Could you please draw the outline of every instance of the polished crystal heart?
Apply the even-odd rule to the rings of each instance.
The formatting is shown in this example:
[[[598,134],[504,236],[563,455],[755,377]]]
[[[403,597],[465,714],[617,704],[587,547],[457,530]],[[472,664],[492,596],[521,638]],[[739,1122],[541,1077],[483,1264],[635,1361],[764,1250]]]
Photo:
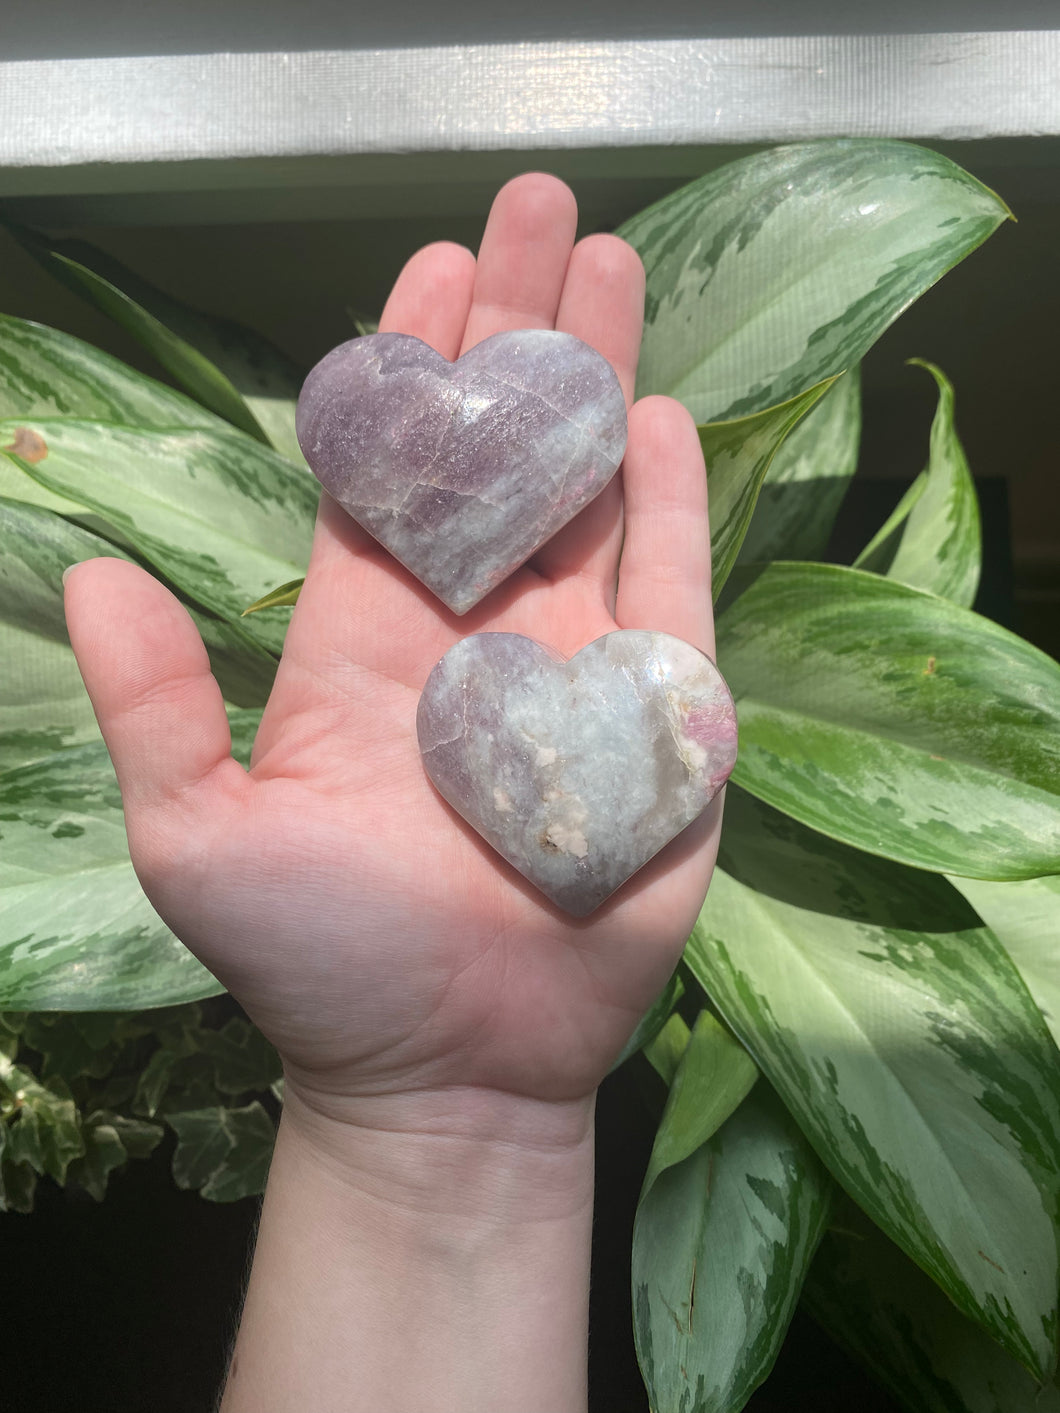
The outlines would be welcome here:
[[[730,775],[736,758],[737,724],[730,691],[711,659],[681,640],[659,632],[624,630],[603,636],[563,663],[530,638],[508,633],[476,634],[456,644],[430,672],[418,707],[417,730],[424,766],[436,789],[491,846],[562,909],[576,916],[588,915],[702,812]]]
[[[415,337],[387,332],[351,340],[332,351],[308,374],[297,409],[297,435],[307,462],[326,490],[349,514],[454,612],[463,614],[511,574],[608,484],[624,454],[627,430],[624,396],[612,367],[600,354],[572,335],[546,330],[522,330],[498,334],[481,342],[452,364]]]

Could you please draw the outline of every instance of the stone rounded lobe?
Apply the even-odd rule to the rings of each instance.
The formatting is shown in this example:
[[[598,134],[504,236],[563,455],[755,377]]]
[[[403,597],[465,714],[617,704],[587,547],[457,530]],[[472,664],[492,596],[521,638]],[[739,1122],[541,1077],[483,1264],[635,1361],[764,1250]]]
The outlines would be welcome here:
[[[565,663],[528,637],[506,633],[476,634],[457,643],[430,672],[418,706],[417,733],[425,770],[440,794],[496,851],[561,908],[577,917],[588,915],[703,811],[728,778],[736,759],[737,725],[733,701],[723,678],[709,658],[681,640],[659,632],[623,629],[599,638]]]
[[[608,485],[623,457],[627,432],[625,402],[615,371],[601,355],[573,335],[547,330],[520,330],[493,335],[451,363],[415,337],[387,332],[354,339],[331,351],[308,375],[297,408],[297,435],[307,462],[326,490],[350,515],[454,612],[463,614],[511,574]]]

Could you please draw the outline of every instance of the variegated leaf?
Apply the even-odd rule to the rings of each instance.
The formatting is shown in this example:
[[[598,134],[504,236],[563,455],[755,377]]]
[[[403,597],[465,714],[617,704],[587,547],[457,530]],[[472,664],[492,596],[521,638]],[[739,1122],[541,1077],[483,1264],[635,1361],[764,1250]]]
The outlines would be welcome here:
[[[640,1202],[634,1228],[632,1270],[635,1341],[653,1413],[736,1413],[771,1370],[796,1305],[803,1279],[827,1218],[830,1190],[829,1179],[802,1135],[765,1084],[759,1084],[719,1130],[690,1156],[662,1171]]]
[[[617,229],[639,251],[647,272],[646,323],[637,379],[637,396],[662,392],[680,399],[699,423],[743,416],[787,400],[824,379],[854,367],[879,336],[908,305],[991,234],[1011,214],[1000,199],[944,156],[904,142],[860,138],[779,147],[729,164],[669,195]]]
[[[186,1002],[221,993],[223,988],[164,925],[143,894],[129,858],[120,792],[103,742],[73,748],[0,776],[0,1010],[138,1010]],[[260,711],[232,712],[233,754],[246,765],[260,717]]]
[[[710,501],[712,592],[716,602],[735,562],[749,525],[762,484],[772,460],[786,438],[831,386],[831,382],[824,382],[788,402],[734,421],[708,423],[698,428],[707,471]]]
[[[26,469],[47,488],[62,495],[73,494],[119,530],[145,558],[199,605],[230,621],[237,621],[246,605],[270,587],[306,572],[319,487],[288,461],[237,432],[197,430],[158,432],[73,420],[34,419],[32,426],[48,446],[47,456]],[[242,631],[271,651],[280,652],[291,611],[279,609],[246,620]],[[0,423],[0,443],[8,426]]]
[[[730,789],[719,867],[685,959],[846,1191],[966,1312],[1041,1378],[1050,1378],[1055,1366],[1058,1274],[1057,1229],[1060,1201],[1060,1065],[1048,1031],[1002,946],[945,879],[873,858],[813,833],[737,789]]]
[[[930,371],[939,389],[938,407],[931,429],[929,463],[885,523],[855,561],[855,566],[884,574],[912,586],[928,590],[970,608],[975,599],[981,568],[981,539],[978,497],[954,423],[954,389],[940,369],[921,360],[911,360]]]
[[[789,433],[770,464],[738,560],[740,564],[784,559],[813,560],[822,558],[841,503],[857,465],[861,431],[860,368],[855,367],[842,375],[814,408]]]
[[[158,429],[182,427],[218,428],[222,421],[188,398],[75,337],[47,327],[7,315],[0,315],[0,418],[16,422],[42,417],[74,417]]]
[[[100,250],[80,241],[47,241],[27,229],[8,223],[9,230],[48,273],[113,319],[147,349],[192,398],[250,436],[265,442],[279,437],[278,449],[303,464],[294,433],[294,406],[302,380],[294,366],[265,339],[229,321],[215,319],[183,306]],[[272,437],[263,424],[259,412],[272,424]]]
[[[94,713],[69,643],[63,609],[62,573],[69,565],[102,555],[126,558],[122,550],[41,507],[0,499],[0,720],[0,772],[30,763],[70,746],[100,739]],[[239,628],[192,610],[226,700],[236,706],[262,707],[267,700],[277,661]]]
[[[1060,874],[1020,881],[1001,883],[953,876],[951,880],[1001,942],[1022,977],[1048,1025],[1056,1043],[1060,1048]]]
[[[817,1253],[804,1288],[802,1303],[827,1332],[853,1355],[912,1413],[1060,1413],[1060,1393],[1053,1382],[1043,1389],[1031,1374],[961,1314],[931,1281],[849,1202],[837,1214]]]
[[[740,753],[732,779],[812,827],[864,850],[924,868],[970,876],[1013,880],[1060,869],[1060,666],[1045,654],[990,621],[936,596],[866,572],[836,565],[778,563],[768,566],[718,619],[717,660],[734,694],[740,726]]]

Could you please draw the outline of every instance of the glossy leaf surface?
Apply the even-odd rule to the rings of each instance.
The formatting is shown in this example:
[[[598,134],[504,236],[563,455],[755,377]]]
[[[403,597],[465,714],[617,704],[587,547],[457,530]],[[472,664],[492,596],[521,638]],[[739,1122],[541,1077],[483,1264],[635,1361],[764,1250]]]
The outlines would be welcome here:
[[[931,428],[929,462],[882,528],[855,561],[855,567],[871,570],[937,594],[970,608],[975,599],[981,568],[981,537],[978,499],[968,464],[956,432],[953,388],[939,368],[920,360],[913,360],[931,372],[939,389],[938,407]]]
[[[638,1356],[654,1413],[736,1413],[770,1371],[796,1305],[803,1278],[827,1218],[830,1183],[808,1144],[766,1085],[759,1085],[711,1138],[678,1163],[663,1170],[640,1201],[634,1228],[632,1271],[635,1337]]]
[[[647,272],[646,323],[636,394],[666,393],[684,402],[698,423],[740,417],[787,400],[822,380],[852,368],[896,317],[943,274],[985,240],[1010,213],[1000,199],[942,155],[902,142],[861,138],[781,147],[731,163],[666,197],[617,228],[641,255]]]
[[[188,397],[131,368],[119,360],[74,337],[43,325],[0,314],[0,418],[14,421],[60,416],[95,420],[156,429],[183,427],[217,428],[219,419]]]
[[[823,556],[840,505],[857,466],[861,426],[860,370],[857,366],[839,377],[831,388],[786,437],[769,466],[748,531],[739,554],[739,563],[764,562],[779,559],[815,560]]]
[[[72,420],[36,419],[32,425],[48,444],[48,455],[27,470],[47,488],[63,495],[73,494],[118,528],[147,560],[200,605],[233,622],[248,604],[271,586],[304,573],[308,560],[318,493],[315,482],[273,452],[232,431],[153,432]],[[278,609],[272,614],[246,619],[243,631],[271,651],[280,652],[290,613]],[[0,442],[7,426],[0,422]]]
[[[768,566],[718,620],[717,661],[734,695],[740,727],[740,753],[732,778],[756,795],[826,834],[865,850],[923,868],[989,878],[1020,878],[1060,869],[1060,665],[1012,633],[944,599],[862,571],[831,565],[780,563]]]
[[[119,788],[103,742],[72,748],[0,777],[0,1010],[137,1010],[195,1000],[220,993],[224,989],[164,925],[143,894],[129,858]],[[247,764],[260,711],[232,712],[233,754]]]
[[[1046,1378],[1054,1367],[1057,1326],[1057,1225],[1060,1196],[1060,1073],[1052,1040],[1004,949],[945,879],[879,860],[814,834],[739,790],[729,789],[719,867],[685,959],[845,1190],[953,1299],[1022,1362]]]
[[[759,493],[771,462],[787,436],[807,414],[832,385],[826,382],[783,404],[735,421],[705,424],[698,428],[707,471],[710,503],[712,591],[715,602],[727,580],[748,529]]]
[[[1001,942],[1022,977],[1048,1025],[1056,1043],[1060,1048],[1060,874],[1010,883],[1002,883],[956,877],[950,879]]]
[[[1051,1382],[1044,1390],[1028,1371],[964,1317],[930,1280],[849,1202],[837,1216],[835,1227],[826,1234],[813,1263],[803,1293],[803,1305],[824,1328],[877,1378],[912,1413],[1060,1413],[1060,1394]]]
[[[23,227],[10,226],[13,235],[43,268],[74,292],[112,318],[148,350],[193,399],[254,438],[276,445],[271,439],[278,436],[280,450],[302,462],[293,433],[294,408],[301,380],[293,366],[268,341],[233,323],[198,313],[168,296],[101,251],[81,241],[47,241]],[[271,436],[259,413],[272,425]]]

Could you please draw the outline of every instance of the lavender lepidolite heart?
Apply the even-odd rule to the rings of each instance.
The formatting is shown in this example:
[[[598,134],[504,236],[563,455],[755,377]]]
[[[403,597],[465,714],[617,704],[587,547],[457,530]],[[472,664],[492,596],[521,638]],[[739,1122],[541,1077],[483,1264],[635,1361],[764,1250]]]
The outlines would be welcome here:
[[[308,375],[297,406],[297,435],[307,462],[326,490],[346,511],[454,612],[463,614],[512,573],[607,485],[624,455],[627,431],[624,397],[612,367],[600,354],[572,335],[546,330],[519,330],[487,337],[452,364],[414,336],[386,333],[357,338],[331,351]]]
[[[736,759],[737,725],[730,691],[711,660],[683,641],[663,633],[625,629],[603,636],[563,663],[530,638],[508,633],[476,634],[456,644],[431,671],[418,704],[417,731],[425,770],[439,792],[497,851],[557,905],[575,916],[586,916],[700,814],[728,778]]]

